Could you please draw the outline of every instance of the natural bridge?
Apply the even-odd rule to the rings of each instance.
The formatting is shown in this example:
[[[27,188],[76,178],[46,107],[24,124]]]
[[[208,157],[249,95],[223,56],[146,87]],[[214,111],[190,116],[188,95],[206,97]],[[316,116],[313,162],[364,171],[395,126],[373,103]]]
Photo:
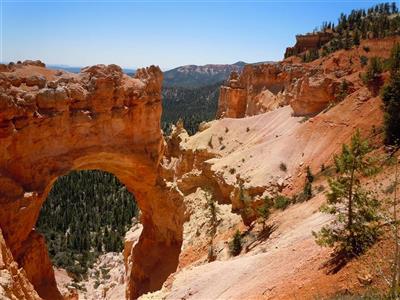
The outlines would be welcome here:
[[[46,69],[41,62],[25,62],[0,66],[0,225],[6,243],[19,267],[23,267],[27,277],[41,297],[47,299],[56,299],[62,297],[57,289],[51,262],[48,256],[44,239],[34,228],[42,205],[55,180],[73,170],[98,169],[112,173],[118,177],[135,196],[141,212],[141,222],[144,228],[139,240],[128,259],[127,270],[127,299],[133,299],[146,292],[159,289],[169,274],[175,271],[182,243],[183,203],[180,193],[159,176],[159,163],[163,155],[164,141],[160,130],[162,73],[158,67],[139,69],[134,77],[124,74],[117,65],[99,65],[83,69],[80,74],[76,74]]]

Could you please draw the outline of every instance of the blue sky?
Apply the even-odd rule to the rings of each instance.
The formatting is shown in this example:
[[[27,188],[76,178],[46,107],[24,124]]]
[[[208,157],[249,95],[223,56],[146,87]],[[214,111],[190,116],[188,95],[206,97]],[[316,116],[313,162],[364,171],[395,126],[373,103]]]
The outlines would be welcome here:
[[[321,1],[306,1],[238,0],[234,1],[220,0],[149,0],[90,1],[66,0],[1,0],[2,45],[2,62],[30,59],[39,59],[48,64],[64,64],[74,66],[83,66],[101,63],[107,64],[114,63],[124,67],[133,68],[155,64],[165,69],[187,64],[226,63],[233,63],[239,60],[254,62],[281,59],[286,47],[294,44],[296,34],[311,31],[325,21],[336,21],[341,12],[349,13],[353,8],[366,8],[380,2],[376,1],[349,1],[343,0]]]

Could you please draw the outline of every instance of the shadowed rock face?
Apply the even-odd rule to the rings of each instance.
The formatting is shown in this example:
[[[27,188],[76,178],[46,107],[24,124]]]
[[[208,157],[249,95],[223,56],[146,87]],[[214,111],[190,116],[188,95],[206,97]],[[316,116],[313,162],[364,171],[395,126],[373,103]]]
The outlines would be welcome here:
[[[329,105],[330,103],[335,101],[335,96],[338,92],[340,81],[332,74],[326,74],[322,68],[303,64],[279,63],[275,64],[246,65],[241,74],[233,73],[225,86],[221,86],[220,95],[218,105],[217,118],[241,118],[259,114],[270,111],[285,105],[290,104],[296,116],[305,116],[317,114]]]
[[[292,84],[293,80],[302,76],[306,71],[302,65],[284,65],[280,63],[274,64],[246,65],[240,75],[236,72],[232,74],[226,85],[221,87],[217,116],[219,118],[223,117],[238,118],[260,114],[284,105],[288,104],[289,98],[286,92]]]
[[[159,161],[163,154],[164,143],[160,129],[162,72],[155,66],[138,70],[134,78],[124,75],[121,68],[115,65],[97,65],[83,69],[79,75],[46,69],[40,62],[25,62],[20,64],[0,65],[0,224],[7,245],[19,266],[24,268],[27,277],[41,297],[54,300],[61,297],[56,287],[53,271],[43,237],[33,229],[42,205],[56,178],[73,170],[86,169],[100,169],[114,174],[133,192],[142,213],[141,222],[145,228],[129,259],[133,266],[127,275],[127,297],[132,299],[145,292],[158,289],[170,273],[176,270],[182,241],[183,204],[181,194],[159,176]]]
[[[331,32],[317,32],[317,33],[301,35],[297,35],[296,38],[296,44],[292,47],[287,47],[285,53],[284,58],[294,55],[307,51],[312,50],[318,50],[323,45],[328,42],[332,39],[333,35]]]

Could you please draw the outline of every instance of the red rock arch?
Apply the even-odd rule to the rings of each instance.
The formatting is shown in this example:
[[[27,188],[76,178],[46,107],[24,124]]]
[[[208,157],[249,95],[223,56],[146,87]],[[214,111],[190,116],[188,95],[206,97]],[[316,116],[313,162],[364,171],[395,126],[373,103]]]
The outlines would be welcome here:
[[[8,247],[19,265],[25,269],[28,278],[42,298],[55,299],[60,296],[55,285],[54,275],[43,237],[33,229],[44,201],[55,180],[72,170],[87,169],[99,169],[115,174],[134,194],[142,213],[141,220],[144,228],[138,243],[132,251],[128,261],[134,265],[127,274],[127,298],[132,299],[145,292],[158,289],[170,273],[176,270],[182,241],[183,205],[181,194],[159,176],[159,163],[163,153],[164,142],[160,130],[162,73],[157,66],[138,70],[134,78],[125,75],[119,67],[114,65],[107,66],[101,65],[90,67],[77,74],[48,70],[40,62],[27,62],[19,64],[0,67],[0,225]]]

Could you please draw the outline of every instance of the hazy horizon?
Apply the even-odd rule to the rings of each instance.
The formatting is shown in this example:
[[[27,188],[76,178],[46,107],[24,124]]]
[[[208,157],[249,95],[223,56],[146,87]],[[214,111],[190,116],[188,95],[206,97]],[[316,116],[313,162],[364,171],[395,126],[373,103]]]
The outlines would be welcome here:
[[[336,21],[341,12],[348,13],[353,9],[369,7],[381,1],[270,1],[256,0],[244,1],[206,0],[170,1],[153,0],[145,1],[137,0],[99,1],[61,0],[57,1],[39,0],[1,0],[1,61],[5,62],[29,59],[39,59],[49,65],[65,65],[73,67],[81,67],[100,63],[107,64],[113,63],[125,68],[134,69],[150,65],[158,65],[165,71],[182,65],[227,64],[243,61],[250,63],[281,60],[286,47],[295,44],[295,34],[310,32],[324,21]]]

